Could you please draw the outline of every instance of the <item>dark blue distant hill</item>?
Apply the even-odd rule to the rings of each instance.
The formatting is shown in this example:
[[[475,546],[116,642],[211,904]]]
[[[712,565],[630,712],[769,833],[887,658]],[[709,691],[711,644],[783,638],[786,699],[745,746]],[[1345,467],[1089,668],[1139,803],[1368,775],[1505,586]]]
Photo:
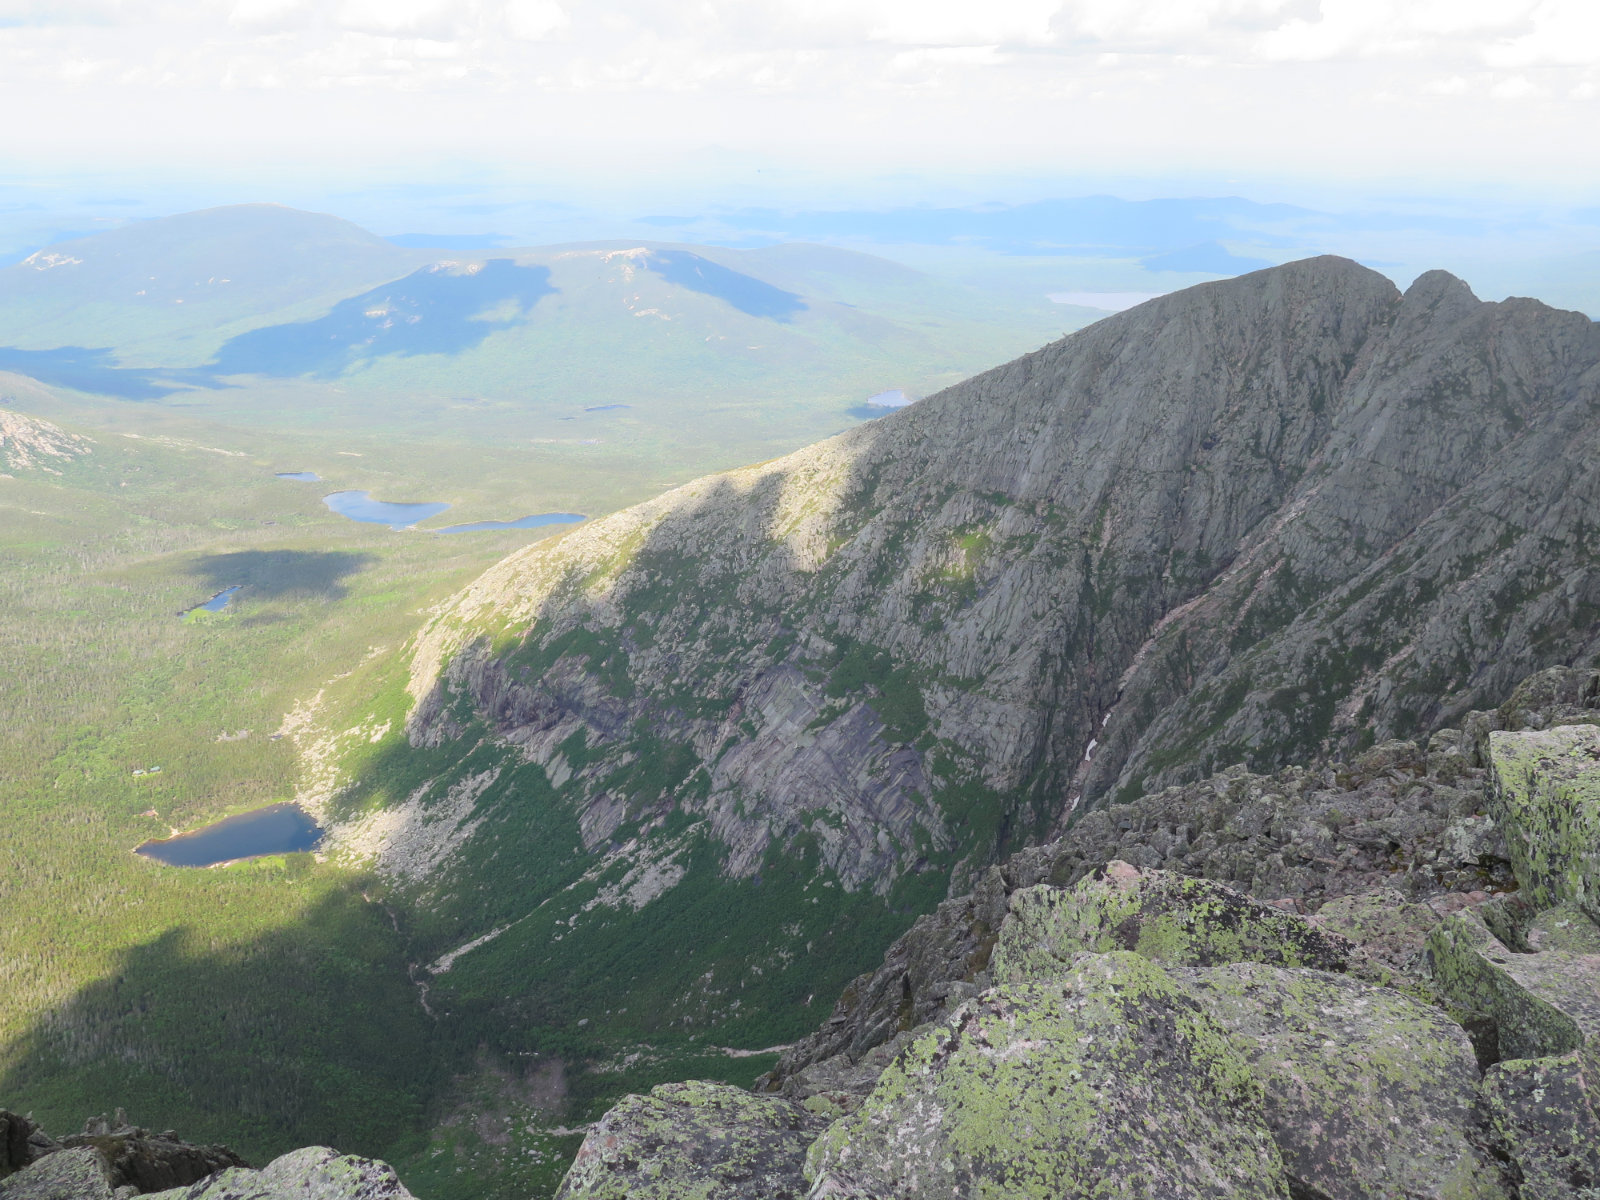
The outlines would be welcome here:
[[[554,293],[547,267],[519,265],[508,259],[492,259],[476,269],[458,270],[437,264],[338,304],[324,318],[252,330],[227,341],[210,367],[219,375],[254,374],[276,377],[337,374],[361,359],[388,355],[455,354],[480,344],[490,333],[516,323],[543,296]]]
[[[1232,276],[1270,267],[1275,264],[1263,259],[1234,255],[1218,242],[1211,241],[1147,257],[1140,260],[1140,266],[1152,271],[1196,272]]]

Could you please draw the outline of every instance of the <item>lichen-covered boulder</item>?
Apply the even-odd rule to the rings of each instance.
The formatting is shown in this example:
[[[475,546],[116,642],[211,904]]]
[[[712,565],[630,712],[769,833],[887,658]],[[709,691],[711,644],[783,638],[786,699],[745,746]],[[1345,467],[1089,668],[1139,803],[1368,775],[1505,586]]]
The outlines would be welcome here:
[[[806,1195],[803,1167],[807,1148],[826,1123],[803,1108],[779,1097],[758,1096],[729,1085],[693,1081],[657,1086],[648,1096],[630,1095],[618,1103],[590,1130],[557,1195],[559,1200],[726,1200],[761,1197],[765,1200],[788,1200]]]
[[[1523,939],[1529,949],[1535,951],[1553,950],[1586,955],[1600,954],[1600,925],[1573,904],[1562,904],[1538,913],[1529,920],[1523,932]]]
[[[1494,1021],[1500,1058],[1534,1058],[1558,1056],[1580,1048],[1600,1059],[1600,956],[1551,949],[1533,953],[1515,953],[1490,931],[1479,912],[1469,909],[1452,915],[1440,923],[1429,936],[1427,951],[1433,976],[1442,993],[1464,1010],[1486,1014]]]
[[[1559,1057],[1511,1060],[1492,1066],[1483,1079],[1483,1093],[1495,1137],[1520,1174],[1520,1200],[1590,1200],[1600,1186],[1600,1120],[1595,1111],[1596,1079],[1577,1053]]]
[[[326,1147],[306,1147],[281,1156],[262,1169],[228,1168],[186,1187],[146,1194],[142,1200],[412,1200],[411,1193],[403,1186],[392,1167],[380,1161],[352,1155],[345,1155]]]
[[[1127,950],[1151,960],[1174,965],[1209,966],[1242,961],[1343,970],[1354,948],[1346,938],[1316,928],[1297,915],[1263,903],[1221,884],[1162,871],[1144,871],[1113,861],[1102,874],[1084,879],[1069,891],[1042,885],[1013,892],[990,966],[995,983],[1038,981],[1058,975],[1079,953]]]
[[[1369,892],[1337,898],[1324,905],[1308,920],[1315,927],[1347,939],[1359,946],[1371,962],[1398,974],[1412,974],[1420,969],[1428,934],[1442,918],[1426,904],[1413,903],[1395,889],[1383,888]]]
[[[1051,981],[994,988],[960,1005],[947,1020],[912,1042],[857,1111],[834,1122],[813,1146],[806,1162],[812,1196],[955,1200],[982,1196],[1112,1200],[1288,1197],[1282,1162],[1264,1121],[1261,1090],[1228,1034],[1156,964],[1132,953],[1086,956]]]
[[[1264,1091],[1266,1116],[1296,1194],[1338,1200],[1390,1196],[1418,1200],[1502,1199],[1509,1194],[1499,1171],[1484,1150],[1488,1136],[1476,1109],[1479,1076],[1473,1048],[1463,1030],[1442,1013],[1400,993],[1335,974],[1246,963],[1173,973],[1233,1037]]]
[[[113,1200],[113,1190],[105,1161],[98,1151],[91,1147],[56,1150],[40,1158],[0,1182],[0,1200]]]
[[[1492,732],[1489,737],[1490,792],[1493,815],[1504,830],[1513,869],[1524,893],[1541,909],[1569,900],[1600,920],[1600,726],[1570,725],[1535,732]]]

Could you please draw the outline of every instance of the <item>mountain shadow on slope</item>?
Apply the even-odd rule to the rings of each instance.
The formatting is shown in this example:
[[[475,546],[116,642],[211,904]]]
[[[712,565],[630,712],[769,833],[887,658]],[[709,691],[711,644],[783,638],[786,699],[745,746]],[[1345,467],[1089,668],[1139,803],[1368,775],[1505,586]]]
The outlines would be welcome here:
[[[308,375],[333,377],[359,362],[381,356],[457,354],[480,344],[492,333],[522,321],[543,296],[554,294],[548,267],[520,265],[508,259],[491,259],[479,266],[435,265],[341,302],[322,318],[247,331],[227,341],[209,368],[218,375],[255,374],[281,378]]]
[[[47,385],[135,401],[155,401],[182,390],[228,386],[208,371],[199,369],[126,368],[115,365],[117,361],[111,349],[68,346],[45,350],[34,350],[0,347],[0,370],[17,372]]]
[[[374,560],[370,554],[344,551],[250,550],[205,555],[195,561],[192,571],[210,586],[221,588],[244,584],[254,597],[311,596],[327,600],[340,599],[348,593],[343,580],[370,565]]]
[[[687,251],[669,250],[652,250],[644,259],[645,265],[669,283],[722,300],[747,315],[785,322],[808,307],[800,296]]]
[[[310,904],[295,926],[240,940],[220,939],[214,923],[199,931],[179,925],[119,954],[108,972],[38,1017],[0,1049],[0,1091],[50,1125],[71,1128],[88,1112],[121,1103],[160,1128],[185,1127],[201,1140],[225,1141],[255,1163],[306,1143],[334,1144],[365,1154],[382,1154],[421,1128],[427,1097],[444,1064],[433,1052],[434,1030],[406,976],[400,940],[382,911],[351,885]],[[308,854],[285,857],[282,886],[291,887],[313,867]]]

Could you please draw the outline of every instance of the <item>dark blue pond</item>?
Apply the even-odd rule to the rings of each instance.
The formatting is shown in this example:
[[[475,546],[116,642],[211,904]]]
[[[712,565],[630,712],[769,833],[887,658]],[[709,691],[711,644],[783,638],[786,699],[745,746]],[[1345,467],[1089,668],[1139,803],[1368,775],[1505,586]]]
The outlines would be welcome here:
[[[453,534],[488,531],[535,528],[555,524],[579,522],[586,519],[582,514],[568,513],[547,513],[527,516],[516,520],[503,522],[487,521],[449,526],[435,531],[442,534]]]
[[[298,472],[282,472],[276,473],[275,477],[280,479],[303,482],[320,482],[320,476],[313,472],[305,471]]]
[[[226,608],[235,594],[241,590],[243,585],[234,585],[219,591],[207,601],[190,609],[182,611],[179,616],[186,616],[190,613],[197,611],[220,612]]]
[[[395,530],[403,530],[444,511],[451,507],[449,503],[392,503],[374,500],[369,491],[341,491],[324,497],[323,502],[332,511],[355,521],[388,525]]]
[[[203,867],[244,858],[313,850],[321,840],[322,830],[304,810],[292,803],[282,803],[222,820],[198,830],[167,839],[149,841],[138,847],[137,853],[171,866]]]

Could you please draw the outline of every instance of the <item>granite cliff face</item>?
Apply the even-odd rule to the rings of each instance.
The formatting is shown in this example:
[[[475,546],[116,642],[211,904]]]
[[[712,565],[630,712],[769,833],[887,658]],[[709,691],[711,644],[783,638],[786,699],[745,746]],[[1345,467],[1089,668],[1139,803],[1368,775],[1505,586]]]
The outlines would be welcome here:
[[[902,411],[780,460],[698,482],[501,562],[435,620],[415,651],[409,736],[416,747],[499,745],[542,767],[576,817],[588,852],[630,847],[642,871],[652,828],[677,811],[722,847],[728,877],[757,877],[769,855],[811,847],[846,889],[889,895],[904,880],[967,882],[993,856],[1089,810],[1241,763],[1259,771],[1435,729],[1504,699],[1520,677],[1600,650],[1600,571],[1593,534],[1600,506],[1600,331],[1587,318],[1523,300],[1481,304],[1458,279],[1433,271],[1400,295],[1385,278],[1348,261],[1324,257],[1188,290],[1140,306]]]

